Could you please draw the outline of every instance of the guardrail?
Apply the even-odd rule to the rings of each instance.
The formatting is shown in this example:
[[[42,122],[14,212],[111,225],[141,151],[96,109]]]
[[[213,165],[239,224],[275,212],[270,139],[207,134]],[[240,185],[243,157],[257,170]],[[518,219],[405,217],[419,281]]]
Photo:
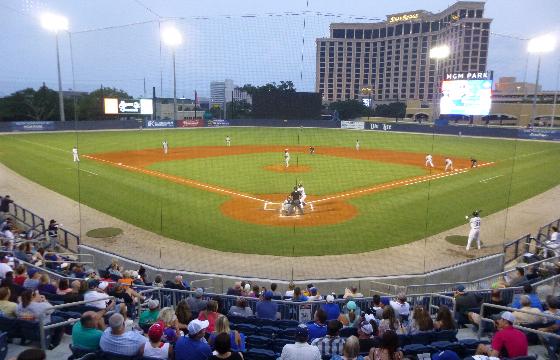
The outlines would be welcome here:
[[[551,232],[551,228],[554,226],[558,228],[560,228],[560,219],[558,219],[554,221],[541,227],[538,232],[537,239],[541,240],[541,236],[542,237],[546,238],[543,240],[547,240],[550,239]]]
[[[504,254],[504,263],[508,263],[517,259],[533,249],[537,247],[537,242],[535,238],[531,237],[531,234],[527,234],[519,238],[508,243],[504,244],[503,250]],[[534,244],[532,249],[531,244]]]

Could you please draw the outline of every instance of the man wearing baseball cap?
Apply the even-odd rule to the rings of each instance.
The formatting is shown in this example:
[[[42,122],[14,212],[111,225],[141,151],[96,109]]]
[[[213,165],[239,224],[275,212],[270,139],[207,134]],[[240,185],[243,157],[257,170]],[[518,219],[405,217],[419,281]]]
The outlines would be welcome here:
[[[279,359],[284,360],[321,360],[321,354],[318,347],[310,345],[307,343],[309,336],[309,330],[307,326],[301,323],[296,329],[295,344],[287,344],[283,347],[281,355]]]
[[[335,297],[332,295],[327,295],[326,298],[326,303],[322,305],[322,309],[326,312],[327,316],[327,321],[334,320],[338,319],[340,315],[340,307],[338,304],[334,303]]]
[[[468,314],[469,310],[475,308],[479,307],[479,300],[475,293],[471,292],[465,292],[465,287],[461,284],[455,287],[454,295],[456,304],[456,319],[459,326],[469,323]]]
[[[515,317],[511,312],[505,311],[500,315],[500,319],[496,321],[498,330],[492,339],[492,343],[491,346],[480,344],[477,349],[476,355],[486,355],[494,357],[507,358],[513,358],[521,356],[527,356],[528,352],[528,344],[527,339],[524,333],[517,329],[513,328],[513,324],[515,321]]]
[[[278,307],[277,303],[273,302],[272,299],[273,295],[272,291],[269,290],[264,292],[263,299],[257,303],[256,308],[256,315],[258,318],[265,319],[276,320],[277,318]]]
[[[200,321],[202,320],[194,319],[188,325],[188,336],[182,336],[177,342],[175,348],[175,360],[206,360],[212,355],[212,351],[210,347],[204,339],[205,334],[209,324],[208,320]]]

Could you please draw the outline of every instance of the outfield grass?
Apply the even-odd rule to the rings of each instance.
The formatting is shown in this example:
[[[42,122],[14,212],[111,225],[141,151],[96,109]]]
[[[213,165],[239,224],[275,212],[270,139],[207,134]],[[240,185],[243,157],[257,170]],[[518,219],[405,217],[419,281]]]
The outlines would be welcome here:
[[[0,161],[24,176],[57,192],[130,223],[178,240],[225,251],[293,256],[354,253],[407,243],[464,223],[464,215],[480,208],[485,216],[536,195],[559,184],[560,144],[553,143],[442,136],[316,129],[225,128],[215,129],[26,134],[0,135]],[[180,146],[223,145],[226,134],[231,136],[233,146],[254,144],[283,145],[345,146],[352,148],[358,138],[363,149],[374,148],[435,154],[466,158],[473,156],[482,161],[497,161],[496,165],[456,176],[380,192],[349,200],[360,211],[358,216],[346,222],[328,226],[300,228],[268,227],[243,223],[222,215],[218,208],[228,197],[188,187],[148,175],[128,171],[85,159],[80,163],[80,168],[96,174],[80,171],[72,161],[71,147],[78,142],[81,154],[154,148],[160,148],[162,139],[167,139],[171,148]],[[282,174],[263,170],[262,166],[281,162],[276,154],[250,154],[209,159],[195,159],[152,165],[158,170],[252,193],[284,193],[295,177],[304,179],[307,189],[316,188],[318,193],[330,193],[343,189],[373,184],[410,175],[421,170],[414,167],[324,156],[317,156],[310,160],[311,172],[302,174]],[[85,231],[89,230],[87,224],[82,224]]]

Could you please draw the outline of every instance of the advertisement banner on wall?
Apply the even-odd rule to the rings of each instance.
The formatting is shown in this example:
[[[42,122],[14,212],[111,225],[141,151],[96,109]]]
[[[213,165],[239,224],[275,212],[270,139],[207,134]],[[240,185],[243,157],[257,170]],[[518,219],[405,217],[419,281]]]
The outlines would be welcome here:
[[[55,126],[53,121],[17,121],[11,123],[12,131],[44,131],[55,130]]]
[[[340,124],[341,129],[364,130],[364,124],[366,124],[362,121],[341,121],[341,126]]]
[[[366,129],[370,130],[385,131],[391,131],[393,130],[393,126],[392,124],[380,123],[369,123],[366,125]]]
[[[144,124],[146,128],[174,128],[176,123],[172,120],[145,120]]]
[[[177,123],[177,127],[185,128],[190,127],[204,127],[204,120],[200,119],[190,119],[188,120],[178,120]]]
[[[549,140],[560,141],[560,130],[538,129],[520,129],[518,132],[518,137],[522,139],[545,140]]]
[[[229,121],[220,119],[216,119],[212,120],[208,120],[208,127],[219,127],[230,126],[230,125]]]

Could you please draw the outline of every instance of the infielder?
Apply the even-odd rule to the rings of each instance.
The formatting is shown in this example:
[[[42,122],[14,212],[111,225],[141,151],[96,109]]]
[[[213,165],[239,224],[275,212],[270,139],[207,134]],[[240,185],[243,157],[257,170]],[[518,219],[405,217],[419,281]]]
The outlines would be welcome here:
[[[73,161],[75,162],[79,162],[80,161],[79,157],[78,150],[77,146],[74,146],[72,150],[73,157]]]
[[[229,135],[228,136],[227,135],[225,139],[226,143],[227,144],[225,145],[229,147],[231,144],[231,139]]]
[[[478,165],[477,161],[476,159],[471,157],[470,162],[471,160],[471,168],[477,167]]]
[[[453,171],[454,170],[453,167],[453,163],[451,159],[450,158],[446,158],[445,161],[445,172],[447,172],[449,170]]]
[[[427,156],[425,158],[426,162],[425,160],[425,166],[431,166],[433,169],[434,165],[433,162],[433,158],[431,154],[427,154]]]
[[[359,141],[357,138],[355,147],[358,152],[360,148],[360,146]]]
[[[300,193],[300,200],[302,207],[306,205],[305,201],[306,197],[305,188],[304,190],[303,184],[300,183],[297,188],[296,190]]]
[[[285,166],[286,168],[289,167],[290,155],[287,148],[286,150],[285,148],[284,156]]]
[[[479,211],[474,211],[470,220],[468,215],[464,217],[469,221],[471,230],[470,231],[468,236],[468,240],[466,248],[467,252],[470,248],[471,244],[474,240],[476,240],[478,249],[482,248],[481,247],[480,240],[480,229],[481,219],[479,216]]]
[[[168,144],[167,140],[165,140],[162,142],[163,150],[164,154],[167,154],[168,152]]]

